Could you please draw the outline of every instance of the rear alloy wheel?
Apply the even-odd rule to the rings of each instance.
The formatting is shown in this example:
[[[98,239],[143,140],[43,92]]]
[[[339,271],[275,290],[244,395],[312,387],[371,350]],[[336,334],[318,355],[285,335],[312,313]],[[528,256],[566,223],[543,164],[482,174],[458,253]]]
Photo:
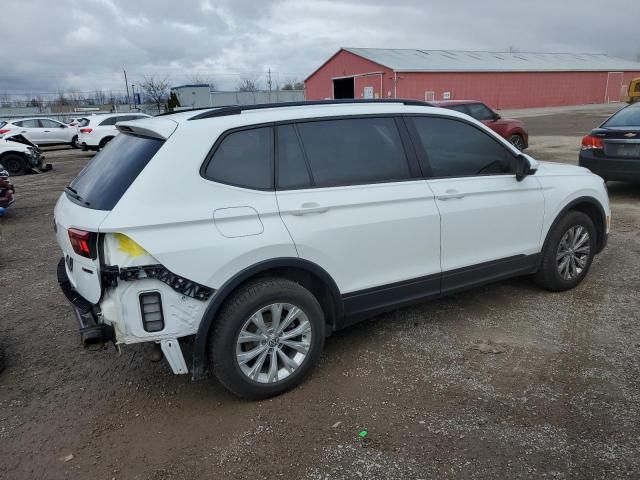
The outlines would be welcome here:
[[[17,176],[22,175],[25,173],[27,166],[24,158],[18,155],[11,154],[6,156],[2,158],[0,163],[2,164],[11,176]]]
[[[247,399],[261,399],[281,394],[300,384],[319,358],[323,346],[325,326],[323,311],[313,294],[298,283],[286,279],[277,278],[256,280],[241,288],[223,307],[214,326],[209,345],[209,358],[213,371],[222,384],[234,394]]]
[[[72,138],[71,145],[74,149],[78,149],[82,147],[81,146],[78,142],[78,136],[76,135]]]
[[[581,212],[571,211],[553,226],[544,249],[541,265],[535,276],[535,280],[540,286],[553,291],[561,291],[573,288],[579,284],[585,277],[591,265],[596,247],[596,232],[593,222],[589,216]]]
[[[525,147],[524,140],[522,136],[515,134],[509,137],[508,141],[519,150],[523,151]]]

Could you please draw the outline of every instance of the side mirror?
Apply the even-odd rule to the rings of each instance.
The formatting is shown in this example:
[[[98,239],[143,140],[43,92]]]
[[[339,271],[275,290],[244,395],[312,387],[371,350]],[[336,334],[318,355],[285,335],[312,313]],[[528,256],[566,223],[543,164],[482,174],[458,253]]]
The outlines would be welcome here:
[[[527,155],[520,153],[516,158],[516,180],[520,182],[527,176],[534,174],[537,170],[537,162],[533,159]]]
[[[493,120],[496,121],[500,119],[501,119],[501,117],[498,113],[494,112],[493,115]]]
[[[60,127],[61,128],[67,128],[67,125],[65,125],[61,124]]]

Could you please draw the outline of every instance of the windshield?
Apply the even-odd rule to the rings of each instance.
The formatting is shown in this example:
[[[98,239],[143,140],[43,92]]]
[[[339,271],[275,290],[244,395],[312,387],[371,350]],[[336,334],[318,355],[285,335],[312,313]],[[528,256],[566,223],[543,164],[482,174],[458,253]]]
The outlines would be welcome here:
[[[632,126],[636,127],[640,127],[640,107],[636,106],[630,106],[624,108],[616,113],[605,122],[601,127],[628,127]]]
[[[66,189],[67,196],[74,202],[86,207],[99,210],[111,210],[162,145],[163,140],[121,133],[108,143],[85,167]]]

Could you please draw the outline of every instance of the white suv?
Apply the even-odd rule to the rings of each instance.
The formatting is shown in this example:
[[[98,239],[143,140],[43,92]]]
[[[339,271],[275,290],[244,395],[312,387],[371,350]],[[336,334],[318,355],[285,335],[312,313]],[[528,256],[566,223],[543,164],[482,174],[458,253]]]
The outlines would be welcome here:
[[[174,373],[201,377],[210,369],[231,392],[252,399],[277,395],[300,383],[320,356],[326,336],[343,327],[388,310],[509,277],[531,274],[542,287],[559,292],[579,285],[608,239],[610,210],[603,179],[578,166],[537,162],[467,115],[408,101],[333,101],[274,106],[231,107],[177,113],[118,125],[121,134],[93,159],[62,194],[55,209],[56,236],[64,255],[58,273],[61,287],[74,306],[85,344],[111,339],[120,345],[152,341],[158,358],[164,354]],[[187,343],[193,358],[184,358]]]
[[[85,150],[93,150],[97,151],[102,148],[120,132],[116,127],[116,123],[141,119],[146,118],[150,118],[150,116],[142,113],[121,113],[119,114],[98,114],[87,117],[84,120],[83,125],[79,126],[78,144]]]

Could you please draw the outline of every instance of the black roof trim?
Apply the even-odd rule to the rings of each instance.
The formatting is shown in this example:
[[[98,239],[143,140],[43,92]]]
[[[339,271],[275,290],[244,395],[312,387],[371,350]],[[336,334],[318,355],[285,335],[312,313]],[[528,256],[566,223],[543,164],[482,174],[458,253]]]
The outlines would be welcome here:
[[[227,106],[212,108],[205,112],[193,116],[188,120],[195,120],[240,114],[245,111],[285,107],[308,106],[316,105],[355,104],[369,104],[384,103],[401,104],[409,106],[435,106],[432,104],[422,101],[403,99],[340,99],[338,100],[321,100],[294,102],[271,103],[265,104]]]

